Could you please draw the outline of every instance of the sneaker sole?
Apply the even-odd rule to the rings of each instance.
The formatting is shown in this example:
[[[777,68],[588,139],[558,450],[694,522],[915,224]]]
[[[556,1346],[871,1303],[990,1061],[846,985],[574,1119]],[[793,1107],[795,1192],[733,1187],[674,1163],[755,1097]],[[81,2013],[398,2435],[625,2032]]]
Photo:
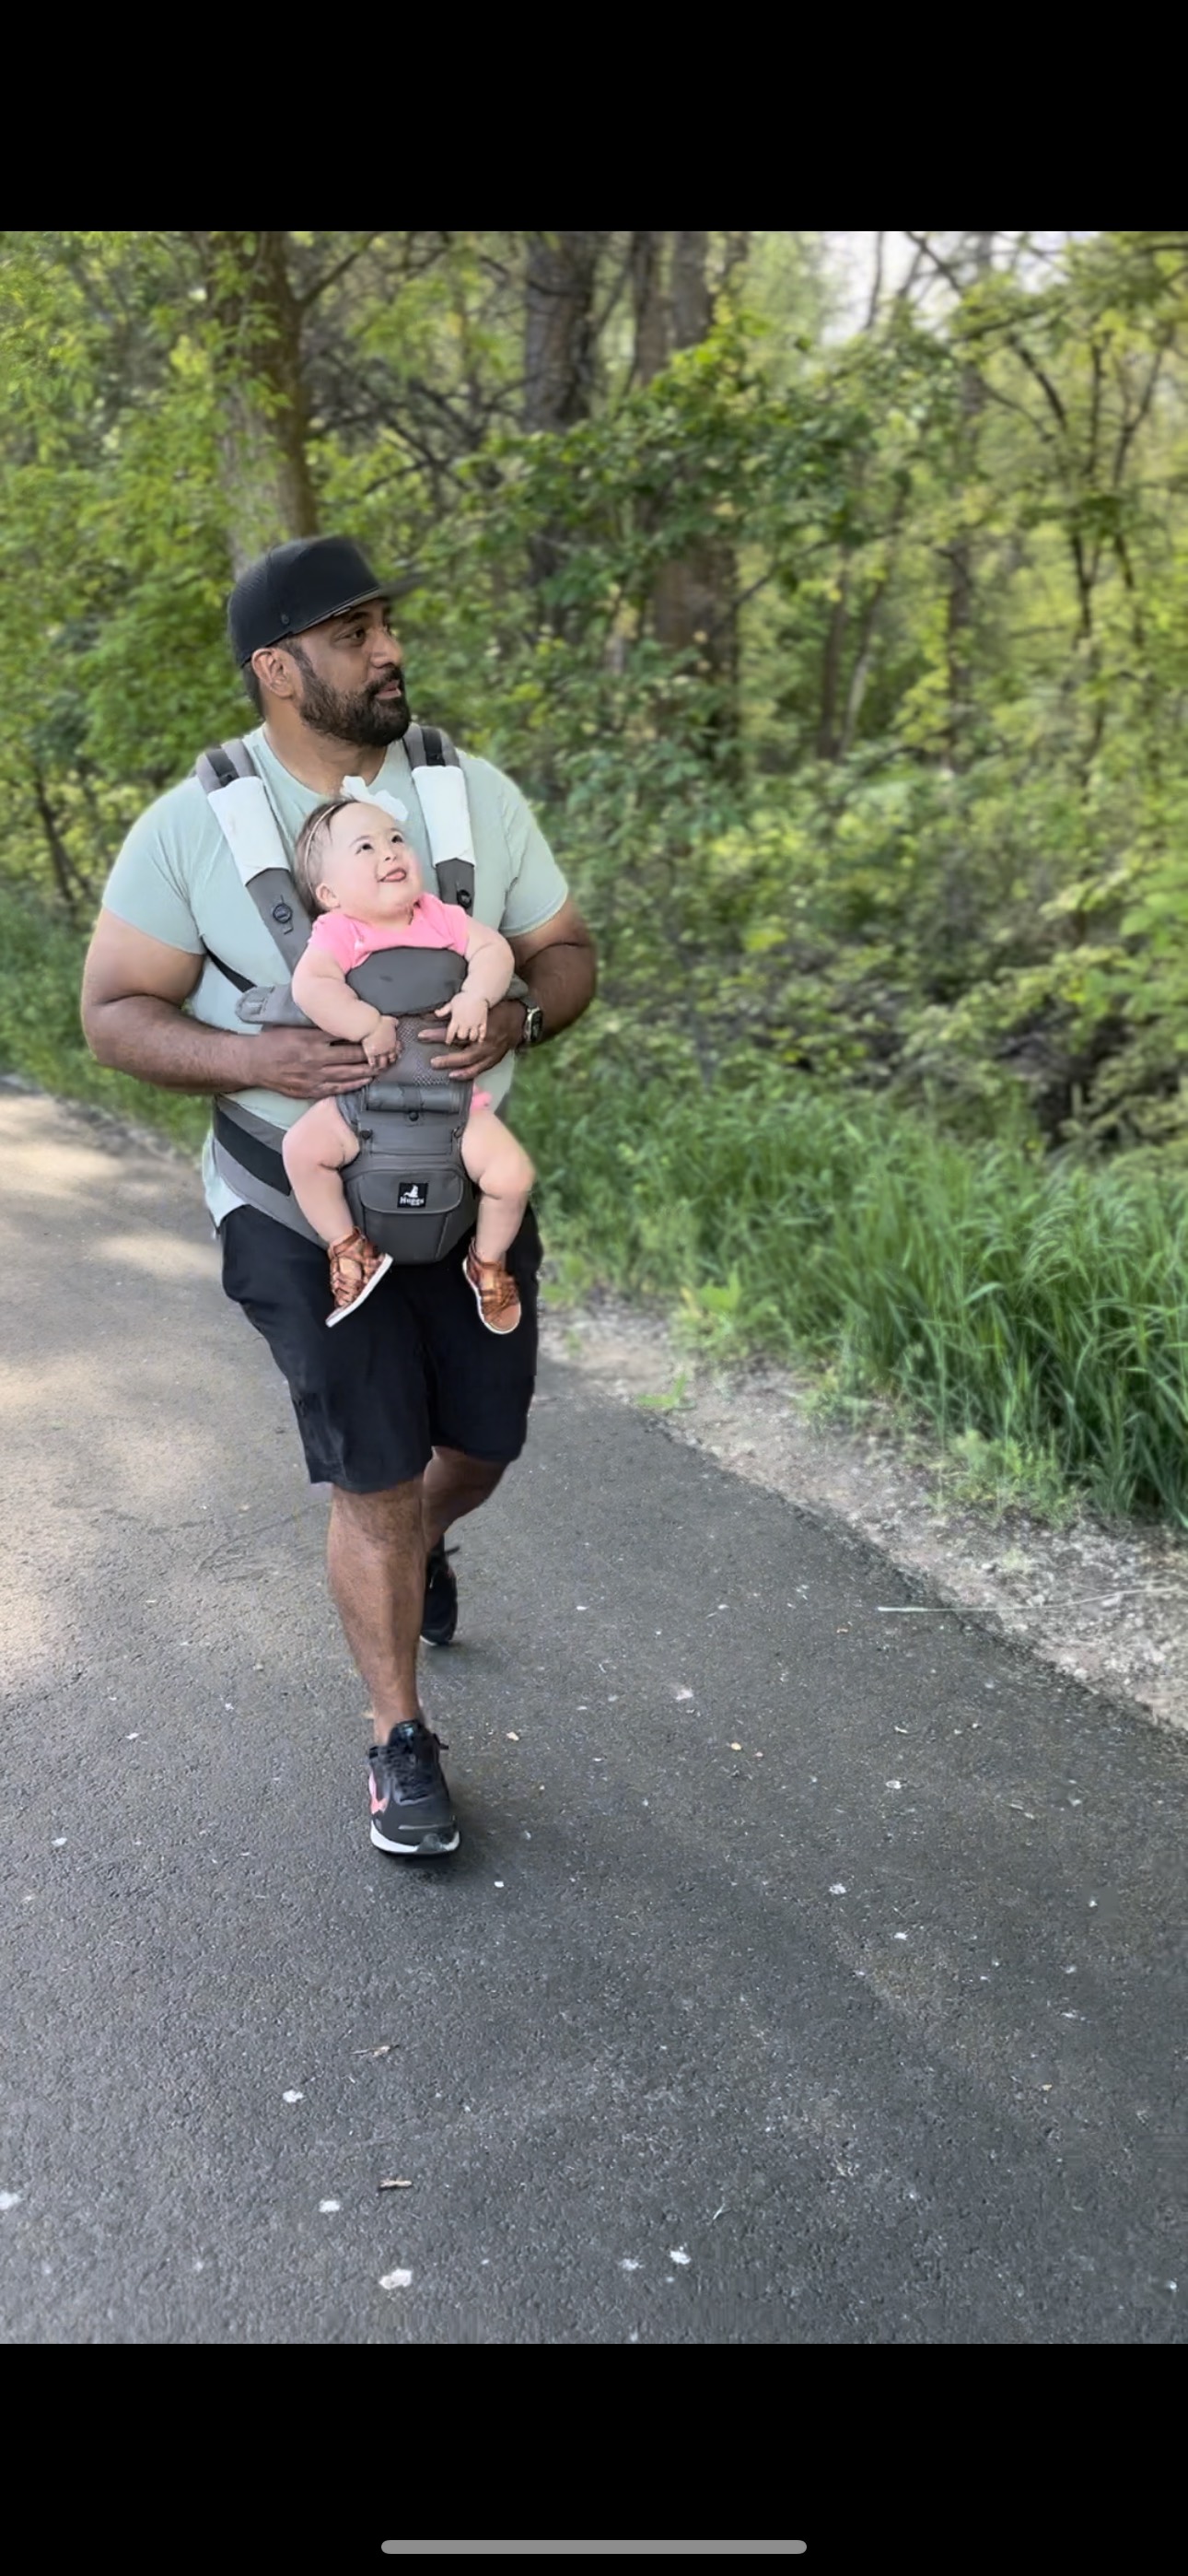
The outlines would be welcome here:
[[[367,1283],[349,1305],[334,1310],[326,1319],[328,1329],[349,1318],[368,1297],[392,1264],[392,1256],[384,1255]]]
[[[449,1837],[444,1828],[427,1830],[414,1841],[394,1842],[385,1838],[373,1822],[370,1829],[370,1841],[379,1849],[396,1856],[437,1856],[451,1853],[459,1847],[460,1833],[456,1826]]]
[[[424,1630],[420,1631],[420,1641],[439,1650],[445,1650],[452,1646],[456,1629],[447,1637],[434,1636]]]

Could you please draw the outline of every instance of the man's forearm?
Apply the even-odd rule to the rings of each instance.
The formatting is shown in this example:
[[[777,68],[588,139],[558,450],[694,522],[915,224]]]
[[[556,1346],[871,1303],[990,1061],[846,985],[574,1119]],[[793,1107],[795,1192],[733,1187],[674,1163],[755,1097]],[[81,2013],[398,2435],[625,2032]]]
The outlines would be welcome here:
[[[538,950],[520,970],[533,1000],[539,1004],[543,1015],[545,1039],[550,1039],[574,1023],[588,1007],[596,990],[597,966],[593,945],[556,943]]]
[[[210,1095],[250,1088],[254,1078],[251,1054],[255,1039],[208,1026],[168,1002],[152,997],[131,996],[109,1003],[91,1005],[83,1014],[83,1031],[90,1050],[100,1064],[164,1089]]]

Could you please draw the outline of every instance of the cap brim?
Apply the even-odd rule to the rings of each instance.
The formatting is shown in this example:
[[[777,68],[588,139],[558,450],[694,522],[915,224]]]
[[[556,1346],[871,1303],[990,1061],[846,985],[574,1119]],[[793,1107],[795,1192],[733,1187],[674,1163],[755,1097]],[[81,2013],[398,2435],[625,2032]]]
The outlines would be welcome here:
[[[422,577],[419,572],[406,573],[360,591],[353,591],[336,606],[326,611],[309,627],[284,630],[264,645],[254,645],[244,659],[244,668],[257,650],[270,650],[283,645],[296,633],[306,632],[374,599],[396,600],[419,587]]]
[[[328,610],[315,623],[320,624],[329,622],[334,618],[345,614],[351,609],[375,599],[396,599],[417,586],[420,575],[407,573],[402,576],[370,586],[362,591],[353,591],[336,606]]]

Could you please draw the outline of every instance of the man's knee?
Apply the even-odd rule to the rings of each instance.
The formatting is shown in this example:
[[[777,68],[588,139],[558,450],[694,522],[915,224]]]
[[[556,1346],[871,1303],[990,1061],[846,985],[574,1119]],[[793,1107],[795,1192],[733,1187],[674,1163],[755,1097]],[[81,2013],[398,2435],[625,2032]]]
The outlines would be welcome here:
[[[378,1492],[360,1493],[336,1486],[331,1488],[331,1523],[361,1541],[384,1545],[416,1539],[420,1535],[422,1481],[419,1476]]]
[[[458,1450],[440,1446],[434,1452],[433,1482],[440,1487],[448,1484],[450,1491],[472,1495],[477,1499],[483,1499],[495,1489],[505,1472],[505,1463],[479,1459]]]

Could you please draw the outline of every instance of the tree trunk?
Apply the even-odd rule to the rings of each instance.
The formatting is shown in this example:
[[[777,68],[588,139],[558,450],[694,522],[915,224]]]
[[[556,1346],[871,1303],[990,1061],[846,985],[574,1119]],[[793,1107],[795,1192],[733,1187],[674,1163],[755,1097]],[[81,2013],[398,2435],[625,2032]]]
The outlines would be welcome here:
[[[524,428],[530,432],[562,433],[590,415],[597,359],[594,297],[599,258],[606,239],[605,232],[579,231],[529,234],[524,323]],[[537,591],[554,576],[561,560],[561,533],[555,527],[541,531],[529,547],[530,578]],[[564,631],[564,614],[553,608],[549,621],[557,632]]]
[[[962,765],[972,711],[970,655],[974,609],[974,573],[972,537],[964,529],[947,548],[948,592],[946,615],[946,651],[948,714],[946,733],[948,761],[955,770]],[[958,442],[958,483],[963,488],[975,471],[979,420],[986,404],[985,383],[978,367],[971,364],[962,369]],[[973,236],[973,283],[979,282],[990,270],[995,233],[981,231]]]
[[[195,234],[214,334],[214,361],[223,417],[220,451],[230,550],[236,577],[264,549],[288,538],[317,533],[318,517],[307,452],[308,419],[302,373],[301,316],[288,273],[283,232]]]
[[[590,415],[593,394],[596,352],[593,310],[595,281],[600,254],[607,235],[601,231],[535,233],[529,236],[525,308],[525,356],[524,425],[528,431],[562,431]]]
[[[670,326],[666,279],[667,235],[651,231],[632,234],[630,263],[634,329],[633,383],[645,385],[666,366],[670,352]]]
[[[831,762],[837,758],[840,746],[839,711],[841,674],[848,619],[849,559],[847,553],[842,555],[836,593],[832,602],[823,658],[816,752],[818,759]]]
[[[680,559],[661,565],[653,589],[652,620],[657,639],[674,650],[697,649],[701,669],[721,694],[719,726],[733,727],[737,677],[736,573],[733,547],[719,540],[707,539]],[[671,238],[668,325],[673,350],[696,346],[712,325],[712,298],[707,275],[708,235],[704,232],[675,232]]]
[[[49,800],[45,778],[39,765],[34,764],[32,770],[34,796],[58,892],[70,922],[76,925],[79,917],[79,899],[89,891],[69,855],[55,814]]]

